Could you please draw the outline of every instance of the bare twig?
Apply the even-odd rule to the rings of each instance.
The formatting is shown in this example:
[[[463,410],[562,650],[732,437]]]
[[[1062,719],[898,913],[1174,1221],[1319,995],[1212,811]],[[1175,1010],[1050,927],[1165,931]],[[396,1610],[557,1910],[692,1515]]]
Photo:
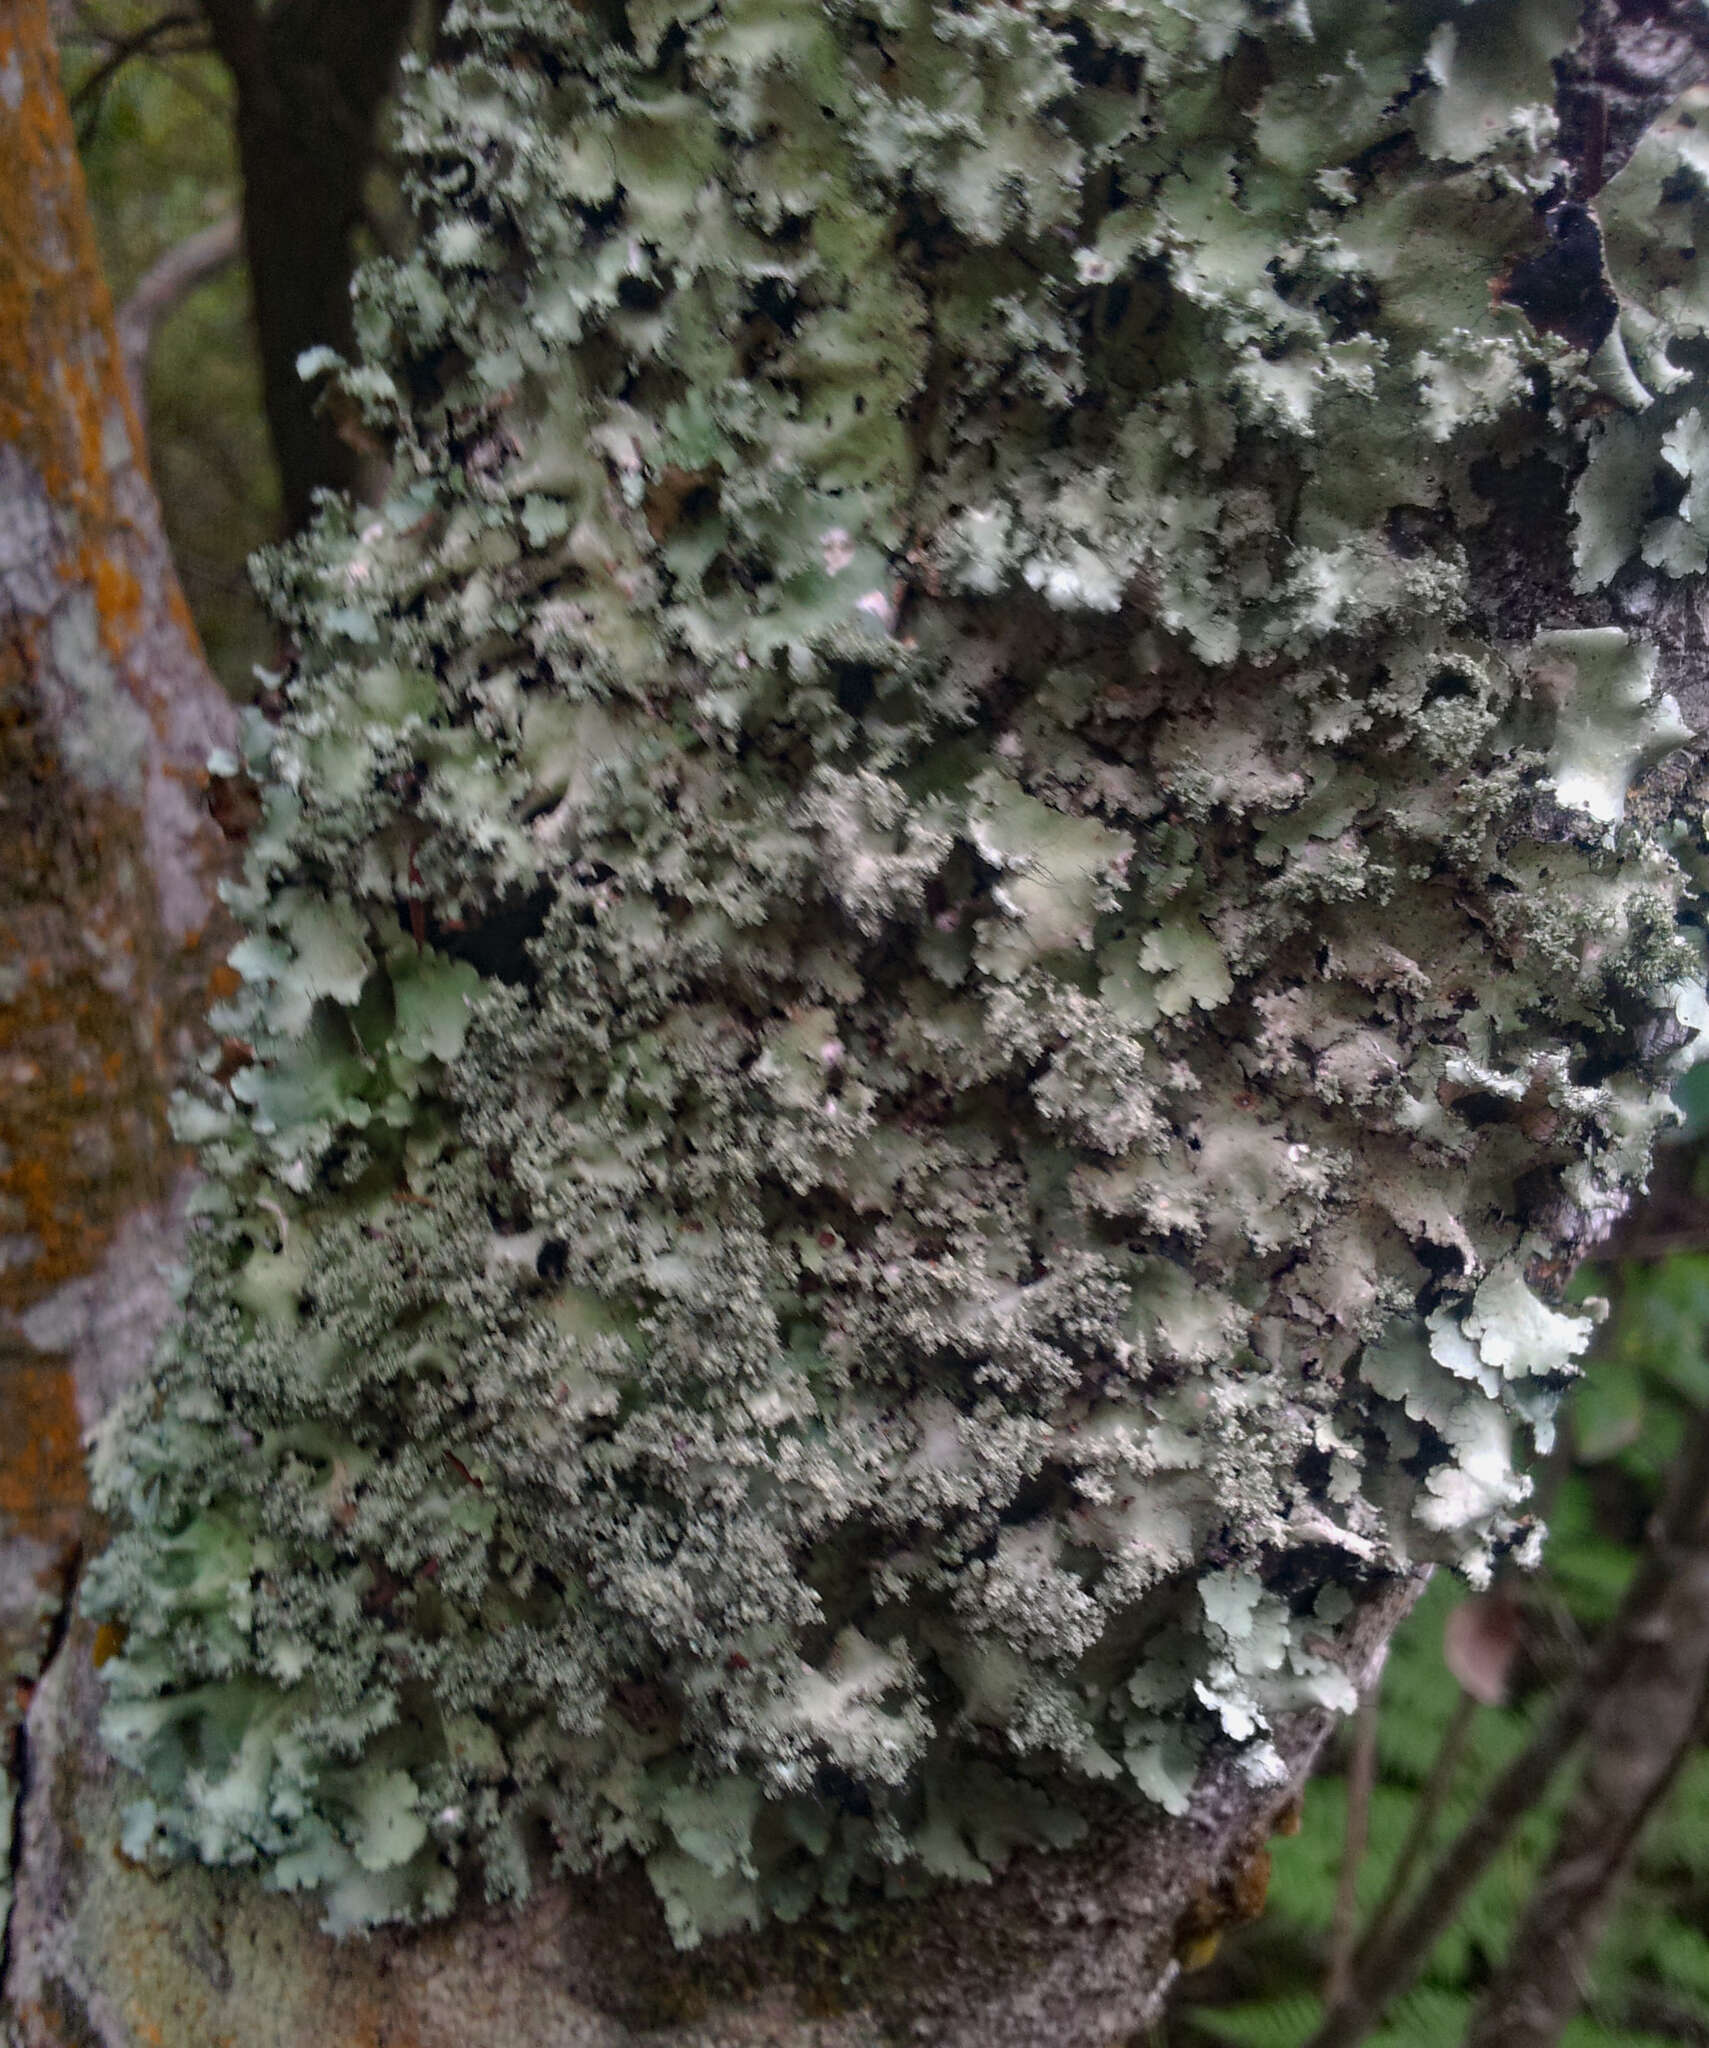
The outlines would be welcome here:
[[[1526,1747],[1495,1780],[1480,1807],[1449,1847],[1411,1906],[1356,1962],[1349,1994],[1329,2012],[1306,2048],[1354,2048],[1380,2019],[1391,2002],[1409,1989],[1463,1902],[1520,1821],[1542,1798],[1555,1774],[1598,1713],[1603,1697],[1627,1666],[1644,1658],[1657,1628],[1667,1628],[1673,1582],[1687,1572],[1702,1571],[1709,1602],[1709,1416],[1700,1416],[1679,1464],[1671,1501],[1657,1520],[1647,1554],[1591,1661]]]
[[[1432,1846],[1443,1811],[1452,1797],[1454,1783],[1478,1709],[1478,1702],[1462,1689],[1427,1779],[1409,1820],[1408,1830],[1382,1894],[1372,1911],[1354,1959],[1352,1974],[1356,1976],[1388,1932],[1422,1858]],[[1326,2001],[1332,2005],[1338,2002],[1333,1996]]]
[[[1434,1843],[1443,1812],[1452,1801],[1455,1783],[1481,1702],[1462,1687],[1385,1886],[1364,1927],[1353,1963],[1355,1975],[1388,1934],[1421,1862]],[[1539,1475],[1534,1501],[1537,1517],[1546,1522],[1572,1463],[1573,1438],[1569,1414],[1558,1429],[1555,1444]],[[1584,1643],[1563,1603],[1554,1595],[1561,1635],[1573,1646],[1572,1676],[1584,1662]]]
[[[217,221],[166,251],[146,272],[117,314],[118,336],[140,416],[145,413],[148,357],[159,323],[196,288],[235,259],[241,248],[241,218],[235,209]]]
[[[1333,2007],[1346,1997],[1351,1987],[1357,1935],[1357,1883],[1368,1840],[1370,1809],[1376,1773],[1380,1671],[1360,1700],[1354,1721],[1352,1750],[1347,1777],[1347,1807],[1342,1860],[1335,1903],[1324,1994],[1326,2005]]]
[[[102,36],[107,52],[71,96],[70,105],[76,119],[79,143],[86,144],[98,120],[108,90],[120,71],[135,58],[157,52],[157,46],[169,37],[189,35],[192,41],[173,43],[174,53],[209,47],[199,34],[201,24],[197,15],[189,10],[164,13],[126,37]]]

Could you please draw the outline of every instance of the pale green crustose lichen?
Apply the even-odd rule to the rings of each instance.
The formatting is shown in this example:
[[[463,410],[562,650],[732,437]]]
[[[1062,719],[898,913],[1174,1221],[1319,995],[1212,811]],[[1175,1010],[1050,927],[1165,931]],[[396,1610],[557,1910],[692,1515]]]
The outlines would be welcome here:
[[[1560,0],[838,5],[822,0],[466,0],[451,16],[459,60],[418,80],[406,120],[424,232],[419,255],[365,277],[363,362],[338,374],[397,443],[390,497],[377,512],[335,507],[266,573],[301,648],[281,720],[249,728],[267,804],[238,896],[244,993],[218,1020],[239,1049],[180,1112],[208,1168],[181,1326],[97,1458],[118,1531],[90,1597],[130,1633],[109,1674],[108,1739],[146,1778],[126,1846],[259,1865],[271,1884],[319,1890],[335,1927],[448,1909],[464,1868],[515,1895],[538,1866],[643,1857],[680,1940],[930,1877],[979,1880],[1018,1845],[1073,1840],[1090,1783],[1182,1811],[1209,1743],[1234,1742],[1262,1780],[1271,1714],[1348,1690],[1326,1640],[1368,1576],[1526,1543],[1514,1432],[1541,1434],[1590,1326],[1549,1299],[1550,1261],[1641,1178],[1673,1064],[1704,1015],[1675,827],[1631,787],[1684,733],[1648,648],[1590,602],[1515,644],[1472,568],[1504,476],[1541,473],[1589,586],[1635,559],[1694,562],[1703,285],[1679,224],[1709,193],[1687,112],[1609,195],[1625,364],[1534,323],[1500,281],[1546,248],[1558,183],[1549,63],[1574,26]]]

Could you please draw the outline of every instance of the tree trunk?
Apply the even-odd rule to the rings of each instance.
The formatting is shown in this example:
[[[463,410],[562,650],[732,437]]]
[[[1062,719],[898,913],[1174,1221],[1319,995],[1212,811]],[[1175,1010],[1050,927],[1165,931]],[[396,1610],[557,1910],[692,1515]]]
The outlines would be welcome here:
[[[143,1363],[170,1303],[164,1268],[177,1252],[185,1177],[164,1113],[172,1079],[199,1040],[207,997],[226,993],[225,924],[213,890],[226,851],[202,801],[208,752],[233,742],[232,711],[205,668],[162,541],[57,79],[46,5],[30,0],[0,30],[0,537],[0,655],[9,877],[4,900],[5,1040],[0,1099],[8,1235],[0,1377],[0,1612],[7,1706],[28,1704],[27,1729],[4,1725],[12,1778],[4,1810],[15,1886],[0,2012],[23,2048],[375,2043],[659,2044],[852,2048],[894,2038],[1099,2046],[1147,2020],[1171,1977],[1176,1924],[1249,1912],[1267,1818],[1287,1791],[1254,1792],[1234,1771],[1204,1786],[1191,1819],[1139,1837],[1116,1815],[1071,1861],[1018,1859],[996,1886],[941,1901],[930,1915],[899,1907],[846,1957],[815,1937],[721,1945],[712,1962],[671,1952],[646,1883],[543,1891],[521,1917],[473,1913],[449,1930],[331,1943],[298,1902],[265,1895],[240,1874],[144,1870],[117,1848],[127,1786],[96,1740],[92,1630],[66,1620],[88,1513],[78,1440]],[[1376,1598],[1345,1648],[1356,1678],[1415,1590],[1405,1583]],[[1330,1722],[1314,1713],[1280,1731],[1294,1780],[1303,1775]]]
[[[206,669],[167,555],[92,238],[45,5],[27,0],[0,20],[0,801],[7,871],[0,887],[0,1675],[0,1760],[11,1758],[21,1698],[59,1615],[84,1528],[81,1435],[144,1361],[169,1301],[161,1263],[173,1256],[182,1158],[166,1130],[167,1087],[198,1034],[209,989],[222,986],[227,925],[213,892],[225,849],[202,800],[208,751],[232,739],[232,710]]]
[[[391,86],[418,0],[281,0],[266,9],[256,0],[202,0],[219,54],[232,73],[236,91],[236,138],[244,191],[244,242],[250,271],[266,414],[279,471],[287,531],[306,525],[316,488],[357,491],[363,480],[362,450],[317,403],[319,393],[297,373],[298,357],[320,345],[348,356],[353,346],[351,279],[366,180],[373,165],[380,109]]]
[[[1362,1683],[1434,1530],[1457,1555],[1522,1539],[1504,1447],[1587,1334],[1539,1298],[1635,1177],[1674,1047],[1677,877],[1649,832],[1683,808],[1677,774],[1628,787],[1680,735],[1650,676],[1677,687],[1700,645],[1689,593],[1614,579],[1642,537],[1623,513],[1585,541],[1607,574],[1574,585],[1566,486],[1603,411],[1582,359],[1607,339],[1612,293],[1535,160],[1540,125],[1443,32],[1427,41],[1442,100],[1396,95],[1425,57],[1416,21],[1392,86],[1359,73],[1370,150],[1304,134],[1320,94],[1291,15],[1177,48],[1192,94],[1142,100],[1126,26],[1087,9],[1082,46],[984,18],[963,44],[915,21],[868,34],[824,8],[793,39],[726,10],[724,41],[547,8],[478,5],[466,72],[425,101],[419,153],[446,195],[414,270],[376,290],[394,358],[366,388],[410,415],[420,467],[370,527],[334,520],[276,572],[306,649],[281,729],[275,839],[250,876],[254,1041],[207,1118],[238,1142],[259,1090],[299,1125],[209,1227],[201,1299],[118,1466],[105,1633],[75,1626],[31,1703],[7,1995],[21,2048],[292,2048],[329,2040],[554,2048],[1105,2048],[1155,2017],[1178,1954],[1259,1902],[1265,1834],[1326,1730],[1323,1712],[1275,1712],[1273,1757],[1247,1744],[1283,1658],[1324,1697]],[[681,1955],[634,1860],[432,1928],[335,1945],[250,1872],[161,1867],[161,1811],[98,1748],[95,1660],[135,1724],[246,1723],[257,1745],[167,1749],[152,1789],[186,1846],[355,1894],[354,1920],[443,1909],[479,1806],[494,1887],[520,1890],[550,1847],[634,1841],[705,1946]],[[973,1854],[927,1800],[1000,1781],[1012,1750],[1088,1829],[1073,1849],[1015,1848],[990,1882],[920,1883]],[[823,1335],[878,1328],[847,1402],[828,1340],[805,1399],[756,1285],[776,1227]],[[299,1614],[330,1693],[404,1678],[384,1752],[295,1724]],[[640,1355],[590,1319],[608,1300],[669,1352],[610,1432],[571,1385]],[[1034,1328],[1035,1283],[1096,1270],[1131,1253],[1150,1362],[1102,1280]],[[483,1369],[477,1400],[423,1343],[484,1259],[500,1276],[453,1334]],[[915,1683],[918,1777],[885,1776],[883,1697]],[[816,1444],[835,1429],[853,1513],[818,1545]],[[740,1129],[679,1128],[678,1097],[729,1072]],[[185,1531],[231,1576],[192,1612],[175,1607]],[[908,1381],[904,1339],[956,1390],[1003,1366],[965,1417]],[[555,1733],[590,1790],[531,1807]],[[696,1809],[710,1786],[748,1798],[738,1852]],[[877,1474],[918,1489],[923,1535],[885,1523]],[[625,997],[675,947],[663,1025]],[[1373,193],[1365,251],[1308,267]],[[988,58],[1031,90],[971,118]],[[1646,513],[1661,418],[1620,471]],[[864,1891],[845,1920],[825,1845],[847,1846]],[[764,1799],[818,1858],[803,1896]],[[1194,165],[1163,228],[1129,203]],[[1017,462],[1008,497],[975,503],[991,448]],[[312,1739],[326,1812],[287,1796]],[[1085,192],[1051,95],[1084,115]],[[889,1795],[890,1862],[855,1864]],[[430,1683],[461,1629],[463,1701]],[[1455,169],[1497,148],[1534,180]],[[313,1372],[325,1357],[361,1392],[340,1406]],[[1115,497],[1084,494],[1079,432]],[[386,1061],[389,1122],[358,1096]],[[707,1256],[708,1215],[749,1262]],[[1180,1624],[1151,1655],[1156,1595]],[[1052,1445],[1024,1467],[1013,1422]]]

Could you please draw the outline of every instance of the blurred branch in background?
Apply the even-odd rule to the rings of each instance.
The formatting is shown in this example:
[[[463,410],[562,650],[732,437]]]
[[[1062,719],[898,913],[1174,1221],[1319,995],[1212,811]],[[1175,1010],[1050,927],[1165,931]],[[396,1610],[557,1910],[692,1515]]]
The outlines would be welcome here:
[[[1582,2002],[1588,1951],[1571,1947],[1574,1938],[1599,1936],[1611,1886],[1659,1792],[1673,1781],[1695,1722],[1709,1660],[1709,1417],[1700,1414],[1642,1566],[1589,1665],[1565,1693],[1532,1741],[1486,1791],[1480,1806],[1389,1932],[1361,1955],[1346,1994],[1311,2038],[1307,2048],[1352,2048],[1364,2040],[1389,2004],[1410,1989],[1468,1895],[1522,1818],[1537,1805],[1570,1752],[1587,1733],[1593,1744],[1581,1794],[1563,1823],[1559,1845],[1515,1939],[1510,1977],[1493,1991],[1468,2040],[1468,2048],[1550,2048]],[[1538,2007],[1539,2028],[1527,2032],[1517,2024],[1519,2009]],[[1540,2012],[1540,1976],[1556,1979],[1548,1988],[1551,2028]],[[1526,1952],[1529,1937],[1556,1944],[1548,1957]],[[1655,1720],[1641,1729],[1633,1716]]]
[[[117,318],[120,343],[135,394],[139,418],[146,428],[149,357],[158,325],[196,287],[222,271],[240,255],[242,235],[241,217],[235,210],[171,248],[150,267],[119,309]]]
[[[1375,1784],[1381,1665],[1366,1692],[1361,1696],[1354,1720],[1348,1777],[1348,1801],[1343,1858],[1331,1931],[1330,1958],[1325,1980],[1325,2001],[1332,2009],[1346,1999],[1353,1988],[1357,1933],[1357,1880],[1368,1843],[1370,1806]]]
[[[388,108],[403,54],[433,47],[444,0],[275,0],[265,6],[227,0],[54,0],[54,18],[108,278],[121,307],[121,326],[175,556],[210,658],[229,691],[247,697],[255,665],[275,666],[280,649],[248,586],[248,556],[307,517],[316,488],[360,486],[369,460],[296,376],[297,353],[317,343],[349,347],[351,276],[366,254],[407,255],[414,231],[390,159]]]
[[[102,21],[93,5],[78,6],[79,31],[66,42],[73,45],[79,40],[99,53],[93,67],[81,81],[70,99],[80,149],[86,147],[99,121],[106,95],[121,70],[134,59],[148,55],[159,57],[204,52],[210,47],[201,15],[189,8],[161,14],[137,28],[120,33]]]
[[[1487,1989],[1466,2038],[1466,2048],[1554,2048],[1588,1992],[1588,1974],[1639,1837],[1676,1780],[1699,1735],[1709,1683],[1709,1419],[1704,1419],[1678,1472],[1674,1499],[1664,1512],[1652,1551],[1654,1591],[1640,1626],[1626,1626],[1614,1667],[1594,1700],[1581,1779],[1498,1976]]]

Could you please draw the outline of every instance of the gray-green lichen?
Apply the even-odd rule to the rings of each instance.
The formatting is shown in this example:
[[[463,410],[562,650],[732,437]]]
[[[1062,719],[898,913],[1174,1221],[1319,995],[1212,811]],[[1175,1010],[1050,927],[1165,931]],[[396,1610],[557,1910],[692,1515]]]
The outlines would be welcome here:
[[[1701,567],[1707,161],[1688,112],[1646,144],[1606,198],[1619,326],[1587,338],[1546,317],[1549,249],[1564,238],[1549,66],[1574,26],[1564,0],[1226,1],[463,0],[454,64],[419,79],[409,113],[422,251],[364,281],[364,360],[338,374],[397,445],[391,496],[377,513],[336,507],[266,574],[300,647],[282,718],[248,738],[267,804],[235,902],[247,926],[221,1066],[181,1115],[209,1170],[180,1328],[97,1458],[117,1532],[90,1599],[129,1633],[110,1663],[109,1741],[147,1779],[125,1846],[243,1864],[323,1896],[334,1927],[449,1908],[463,1871],[516,1895],[539,1866],[643,1857],[680,1939],[934,1878],[981,1879],[1017,1845],[1071,1841],[1090,1783],[1181,1811],[1209,1743],[1237,1743],[1261,1781],[1277,1710],[1344,1696],[1332,1635],[1360,1578],[1529,1543],[1514,1436],[1541,1436],[1590,1326],[1552,1303],[1551,1263],[1641,1180],[1673,1062],[1704,1016],[1674,825],[1630,789],[1683,735],[1647,645],[1585,612],[1517,640],[1474,573],[1501,478],[1536,473],[1588,588],[1640,555],[1675,574]]]

